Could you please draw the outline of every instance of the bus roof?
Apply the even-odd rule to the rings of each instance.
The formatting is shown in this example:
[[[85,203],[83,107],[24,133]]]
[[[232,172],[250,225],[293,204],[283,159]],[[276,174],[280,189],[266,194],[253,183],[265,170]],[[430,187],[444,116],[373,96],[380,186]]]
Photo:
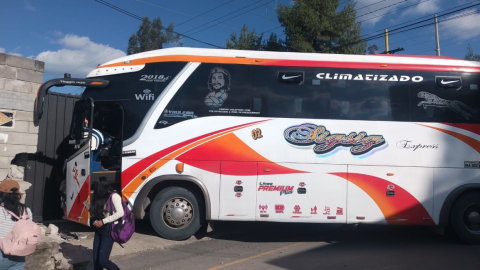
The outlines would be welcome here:
[[[93,77],[110,75],[137,71],[142,69],[145,64],[160,62],[197,62],[227,64],[262,65],[271,66],[308,67],[341,68],[357,68],[372,69],[405,70],[441,71],[456,72],[469,72],[480,73],[480,62],[468,61],[461,59],[448,57],[428,56],[396,55],[358,55],[336,54],[256,51],[221,49],[210,49],[198,48],[176,47],[145,52],[127,56],[113,60],[101,65],[91,72],[87,77]]]

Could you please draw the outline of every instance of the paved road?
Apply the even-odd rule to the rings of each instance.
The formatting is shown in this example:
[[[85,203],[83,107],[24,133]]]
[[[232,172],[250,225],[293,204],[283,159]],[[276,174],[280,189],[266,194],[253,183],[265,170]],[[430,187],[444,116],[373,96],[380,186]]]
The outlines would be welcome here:
[[[249,231],[220,236],[208,241],[203,241],[174,247],[167,250],[154,250],[114,259],[121,269],[206,269],[213,270],[222,269],[226,270],[241,269],[358,269],[372,270],[379,269],[386,270],[390,269],[455,270],[480,269],[480,246],[471,246],[447,240],[424,227],[405,227],[363,226],[356,229],[352,227],[334,227],[326,225],[304,224],[249,224],[245,225]],[[224,230],[229,226],[242,227],[242,223],[233,223],[223,222],[220,226]]]

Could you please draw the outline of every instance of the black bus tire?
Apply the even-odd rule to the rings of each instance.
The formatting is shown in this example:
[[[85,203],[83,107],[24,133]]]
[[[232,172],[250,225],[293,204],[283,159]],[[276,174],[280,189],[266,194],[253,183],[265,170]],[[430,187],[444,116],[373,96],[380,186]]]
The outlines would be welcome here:
[[[456,236],[462,241],[469,244],[480,244],[480,192],[471,192],[461,196],[454,204],[452,210],[450,224]]]
[[[182,187],[169,187],[160,191],[155,197],[151,205],[150,212],[150,220],[153,228],[160,237],[171,240],[184,240],[189,238],[197,232],[201,227],[202,223],[203,206],[200,205],[201,197],[189,190]]]

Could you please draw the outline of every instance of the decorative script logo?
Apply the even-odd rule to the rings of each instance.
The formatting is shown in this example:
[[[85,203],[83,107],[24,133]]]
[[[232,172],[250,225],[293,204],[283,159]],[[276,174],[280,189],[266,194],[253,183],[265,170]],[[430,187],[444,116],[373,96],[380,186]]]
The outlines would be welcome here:
[[[367,135],[367,133],[363,131],[358,133],[354,132],[350,132],[348,135],[339,133],[332,134],[324,126],[308,123],[289,127],[284,132],[284,136],[288,143],[299,146],[305,146],[314,145],[313,150],[317,155],[323,155],[328,153],[339,147],[350,147],[350,153],[355,156],[363,155],[385,144],[386,141],[382,135]]]
[[[407,140],[403,140],[397,142],[396,146],[401,149],[408,149],[414,151],[415,151],[418,149],[439,149],[438,144],[429,144],[429,145],[417,143],[413,143],[412,141]]]

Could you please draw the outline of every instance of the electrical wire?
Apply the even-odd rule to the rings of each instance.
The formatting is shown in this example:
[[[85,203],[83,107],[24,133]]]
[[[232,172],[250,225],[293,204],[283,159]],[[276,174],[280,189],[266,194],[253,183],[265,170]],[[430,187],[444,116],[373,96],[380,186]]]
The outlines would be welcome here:
[[[156,8],[165,10],[179,14],[185,16],[192,18],[190,19],[195,19],[207,22],[207,24],[211,24],[214,23],[210,21],[202,18],[197,17],[199,16],[194,16],[178,11],[168,8],[158,5],[144,1],[140,0],[134,0],[134,1],[148,5],[152,6]],[[219,24],[219,26],[220,26],[234,30],[238,30],[237,29],[227,26]],[[177,26],[178,28],[178,25]]]
[[[221,23],[225,22],[232,19],[236,18],[244,14],[263,6],[265,4],[261,4],[263,5],[258,6],[244,12],[233,17],[231,17],[220,22]],[[212,26],[207,27],[203,29],[197,31],[191,34],[192,35],[196,34],[203,31],[211,28],[215,26],[216,25],[212,25]],[[276,0],[272,0],[267,3],[267,4],[272,2]]]
[[[233,14],[243,10],[247,8],[251,7],[251,6],[263,1],[264,0],[259,0],[242,8],[236,11],[231,12],[213,20],[211,21],[214,22],[229,16]],[[195,30],[203,27],[207,25],[208,24],[203,24],[201,25],[196,27],[185,32],[186,34],[191,32]],[[263,6],[263,5],[264,4],[260,5]]]
[[[95,1],[106,6],[118,11],[126,15],[141,21],[143,21],[143,18],[118,7],[119,6],[116,6],[103,0],[93,0]],[[172,31],[173,33],[183,37],[189,39],[196,41],[209,46],[219,48],[225,48],[220,46],[203,41],[175,31]],[[165,29],[165,27],[162,27],[162,29]]]
[[[334,48],[328,50],[322,51],[322,53],[347,46],[355,45],[356,44],[373,40],[384,37],[383,33],[375,35],[365,38],[346,44],[334,47]],[[389,35],[394,35],[396,31],[400,31],[398,33],[404,32],[403,31],[401,31],[402,29],[410,27],[419,24],[429,21],[431,21],[431,17],[430,19],[426,19],[418,22],[409,24],[404,26],[395,28],[396,29],[389,30]],[[480,3],[479,3],[472,5],[442,14],[437,16],[437,18],[440,17],[446,16],[464,10],[480,5]],[[430,25],[434,24],[435,23],[431,23],[418,27],[412,28],[407,31],[409,31],[424,27]]]
[[[226,2],[211,9],[196,16],[197,17],[203,16],[204,15],[228,4],[229,3],[234,1],[235,0],[231,0],[227,2]],[[191,19],[184,21],[176,25],[176,27],[178,27],[188,22],[189,22],[195,18],[191,18]]]

